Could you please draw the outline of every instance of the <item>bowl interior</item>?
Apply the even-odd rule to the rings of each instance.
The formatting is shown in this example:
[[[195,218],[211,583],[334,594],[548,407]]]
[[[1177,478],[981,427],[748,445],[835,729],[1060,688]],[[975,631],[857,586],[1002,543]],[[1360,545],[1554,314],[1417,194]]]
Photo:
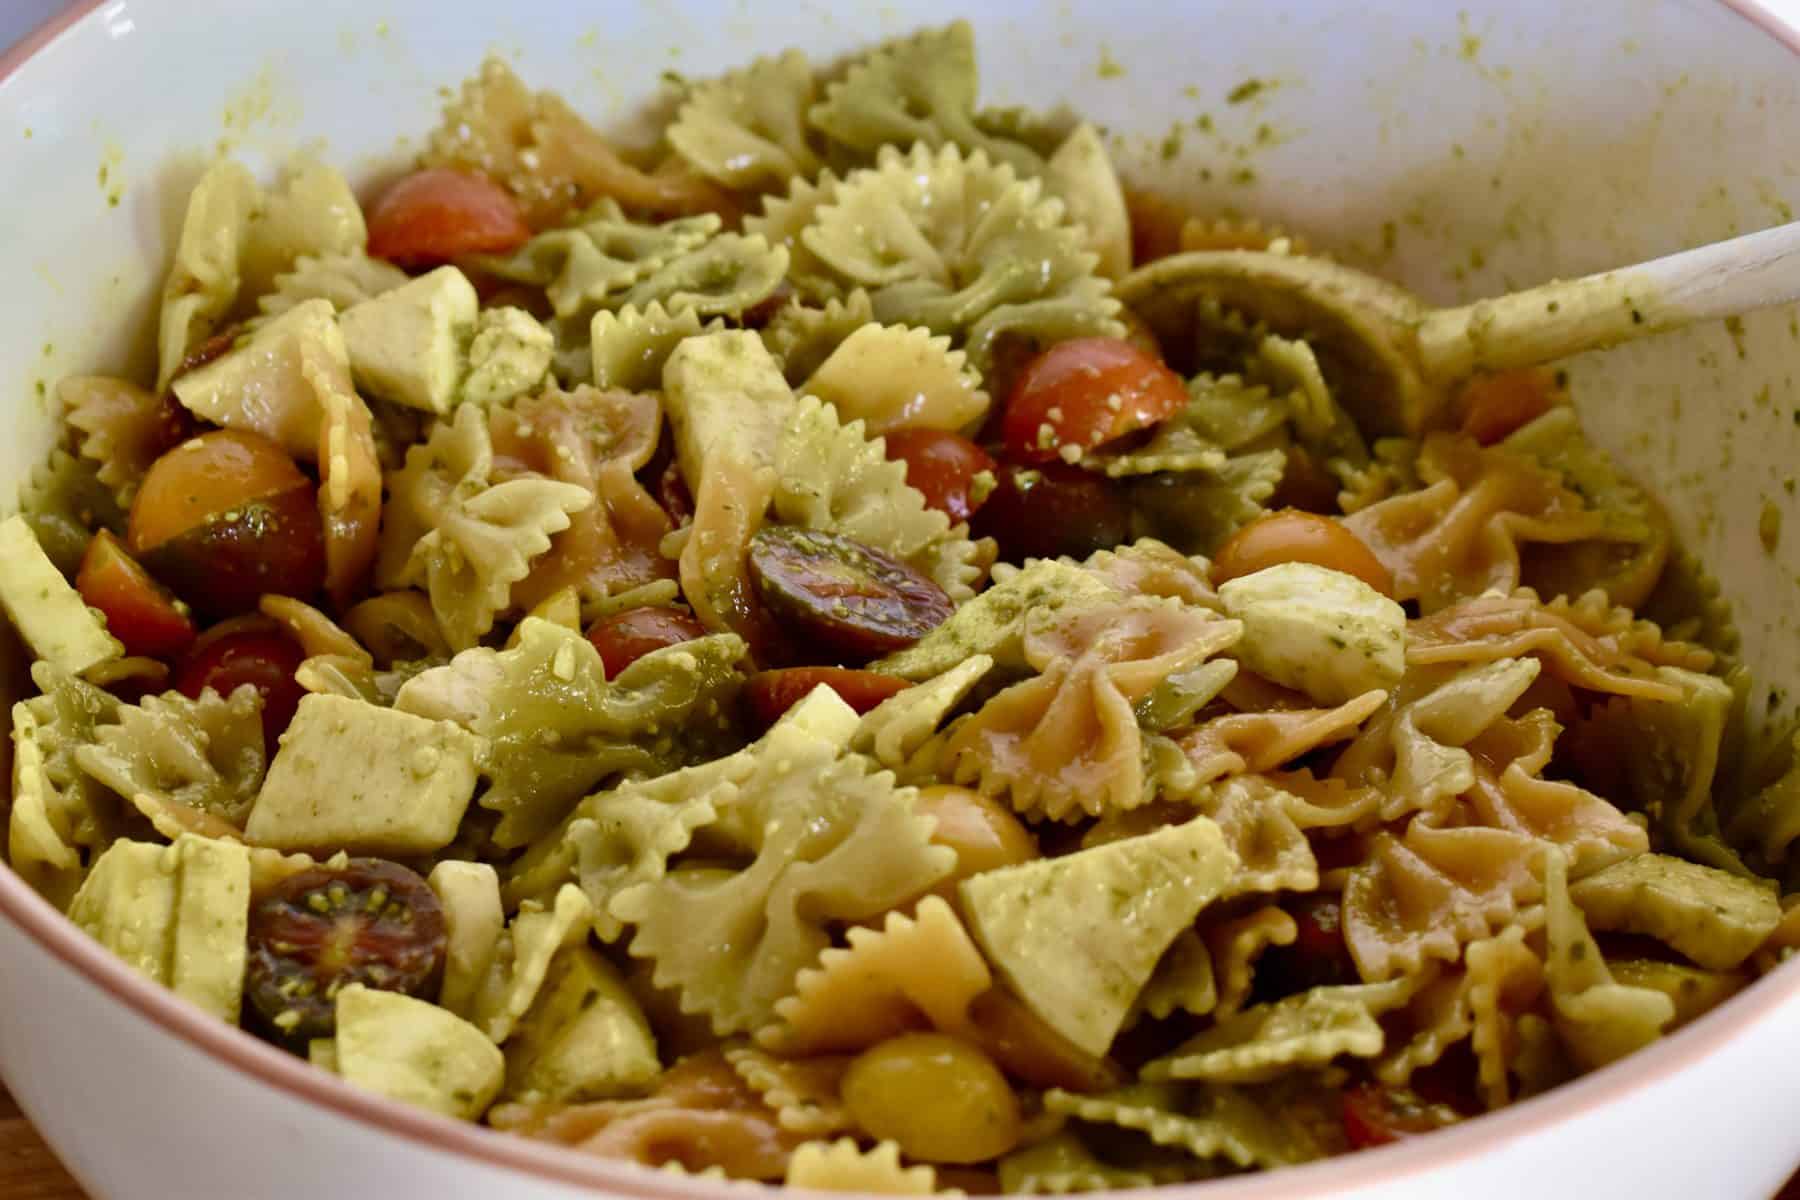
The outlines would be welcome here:
[[[664,73],[703,77],[792,45],[825,60],[914,28],[965,16],[976,25],[986,104],[1070,105],[1108,130],[1126,176],[1192,201],[1200,211],[1277,223],[1347,261],[1391,275],[1434,301],[1453,302],[1634,261],[1793,218],[1800,178],[1791,132],[1800,121],[1795,52],[1728,3],[1701,0],[1471,0],[1262,0],[1261,4],[1073,3],[805,0],[773,7],[742,0],[542,0],[511,6],[392,0],[374,9],[358,0],[240,0],[229,23],[201,3],[111,0],[0,82],[0,177],[12,181],[0,249],[12,285],[0,294],[0,354],[12,434],[0,446],[0,513],[54,439],[56,379],[73,371],[148,372],[156,293],[188,186],[211,155],[226,150],[267,171],[297,149],[313,149],[368,186],[405,162],[434,123],[442,96],[494,49],[508,56],[532,86],[560,89],[583,112],[629,131],[667,98]],[[1789,717],[1800,694],[1792,538],[1799,537],[1800,319],[1781,309],[1571,361],[1574,388],[1590,430],[1665,501],[1681,538],[1721,580],[1763,689],[1755,715]],[[1,676],[17,681],[17,645],[0,646]]]

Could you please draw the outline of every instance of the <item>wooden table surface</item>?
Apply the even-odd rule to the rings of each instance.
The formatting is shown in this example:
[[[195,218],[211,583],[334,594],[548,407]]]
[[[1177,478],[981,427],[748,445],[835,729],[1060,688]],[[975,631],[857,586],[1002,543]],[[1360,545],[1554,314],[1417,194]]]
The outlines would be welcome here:
[[[85,1200],[85,1194],[63,1168],[52,1152],[37,1135],[9,1095],[0,1088],[0,1200]]]
[[[86,1195],[63,1168],[47,1145],[39,1138],[8,1093],[0,1088],[0,1200],[86,1200]],[[1773,1200],[1800,1200],[1800,1174],[1796,1174]]]

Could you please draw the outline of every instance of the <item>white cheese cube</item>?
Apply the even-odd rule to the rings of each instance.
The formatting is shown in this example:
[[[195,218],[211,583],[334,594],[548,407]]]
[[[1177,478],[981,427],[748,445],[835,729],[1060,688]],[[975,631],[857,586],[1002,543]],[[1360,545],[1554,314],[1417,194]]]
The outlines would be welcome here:
[[[1369,690],[1390,688],[1401,679],[1405,666],[1406,616],[1400,605],[1352,575],[1297,561],[1282,564],[1224,583],[1218,590],[1229,616],[1244,623],[1243,637],[1231,652],[1243,665],[1278,684],[1303,692],[1322,705],[1337,705]]]
[[[457,726],[339,696],[316,694],[303,698],[276,754],[244,830],[250,843],[282,850],[345,850],[353,854],[400,855],[429,853],[451,842],[475,790],[480,739]]]
[[[75,674],[122,656],[122,645],[108,633],[101,617],[87,605],[44,553],[28,523],[19,515],[0,522],[0,604],[34,655],[65,671]]]
[[[457,401],[467,366],[468,347],[478,318],[479,300],[471,283],[456,267],[444,266],[392,290],[356,304],[338,315],[356,386],[371,395],[403,405],[441,414],[449,411]]]

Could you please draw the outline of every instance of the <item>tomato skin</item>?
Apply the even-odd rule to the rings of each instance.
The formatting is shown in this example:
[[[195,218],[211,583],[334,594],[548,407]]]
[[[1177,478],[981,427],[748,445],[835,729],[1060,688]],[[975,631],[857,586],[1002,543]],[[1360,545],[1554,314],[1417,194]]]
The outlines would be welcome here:
[[[1183,381],[1168,367],[1127,340],[1108,338],[1082,338],[1056,344],[1031,361],[1019,375],[1010,395],[1001,429],[1008,459],[1024,463],[1046,463],[1061,457],[1066,446],[1087,452],[1130,433],[1153,426],[1186,407],[1189,397]]]
[[[948,515],[953,522],[965,522],[986,502],[985,492],[977,498],[975,479],[982,472],[994,472],[998,464],[987,452],[970,440],[948,431],[921,428],[896,430],[885,435],[885,447],[887,458],[905,463],[907,483],[925,497],[927,505]]]
[[[1459,398],[1463,411],[1462,430],[1484,446],[1496,444],[1521,427],[1547,412],[1556,403],[1556,390],[1553,373],[1543,368],[1527,368],[1475,377],[1465,385]]]
[[[340,988],[352,983],[418,996],[427,994],[441,974],[447,946],[446,922],[441,905],[424,879],[405,867],[380,859],[354,858],[342,867],[316,866],[288,878],[251,903],[245,985],[247,1008],[276,1039],[303,1047],[308,1039],[331,1036],[335,1030],[335,995]]]
[[[238,335],[243,332],[241,323],[234,323],[216,331],[187,353],[171,376],[171,381],[198,369],[223,356],[233,345]],[[187,412],[173,397],[171,392],[163,398],[180,411]],[[189,415],[190,429],[187,437],[198,431],[197,424]]]
[[[628,609],[595,623],[585,635],[600,653],[608,679],[613,679],[639,658],[656,650],[705,636],[706,630],[693,616],[674,608],[648,606]]]
[[[1271,509],[1293,508],[1312,513],[1326,514],[1337,512],[1340,484],[1319,462],[1313,454],[1297,443],[1285,448],[1286,459],[1280,484],[1268,503]]]
[[[280,737],[290,723],[304,692],[294,675],[306,656],[297,642],[259,620],[249,619],[222,625],[202,636],[176,667],[173,679],[174,690],[196,700],[207,687],[224,697],[245,683],[255,687],[262,697],[261,717],[266,752],[272,760]]]
[[[84,601],[104,614],[108,630],[121,641],[129,655],[166,659],[179,656],[197,637],[194,623],[179,601],[128,554],[121,542],[110,531],[100,530],[91,541],[78,572],[76,585]]]
[[[314,490],[309,484],[298,489],[244,503],[226,517],[212,520],[160,545],[145,555],[145,565],[205,618],[218,619],[254,611],[262,595],[275,594],[306,599],[318,593],[324,583],[326,567],[322,521],[317,508]]]
[[[995,538],[1003,561],[1018,563],[1027,558],[1085,557],[1099,549],[1110,549],[1131,539],[1131,510],[1116,483],[1104,477],[1058,461],[1031,468],[1003,462],[996,472],[996,487],[970,523],[974,536]]]
[[[935,581],[905,562],[848,537],[819,530],[765,524],[751,538],[747,560],[749,576],[770,614],[801,644],[815,648],[814,661],[862,662],[911,644],[950,617],[955,604]]]
[[[1220,547],[1212,562],[1212,578],[1216,585],[1286,562],[1304,562],[1353,575],[1384,595],[1393,597],[1393,576],[1361,539],[1338,521],[1292,508],[1268,514],[1241,528]]]
[[[311,486],[310,481],[281,446],[259,435],[235,430],[215,430],[183,441],[157,459],[146,473],[131,507],[127,532],[127,549],[138,557],[244,503]]]
[[[1343,933],[1341,906],[1335,897],[1327,895],[1309,895],[1295,898],[1285,907],[1296,922],[1298,932],[1294,945],[1273,951],[1289,961],[1288,979],[1295,992],[1313,987],[1352,984],[1360,981]]]
[[[690,489],[680,471],[678,462],[672,459],[663,468],[656,481],[656,498],[677,527],[690,523],[695,516],[695,502]]]
[[[280,446],[258,435],[232,430],[215,430],[183,442],[153,462],[133,503],[127,527],[127,546],[149,571],[206,618],[216,619],[251,611],[265,592],[308,599],[324,584],[326,566],[323,529],[314,485]]]
[[[857,713],[866,713],[885,700],[910,686],[909,682],[899,677],[871,671],[833,667],[800,667],[763,671],[751,676],[743,690],[744,701],[759,728],[767,728],[821,684],[829,686]]]
[[[368,253],[411,271],[438,266],[465,255],[508,252],[527,241],[532,233],[517,202],[503,187],[482,174],[439,167],[420,170],[394,183],[375,204],[368,219]]]
[[[1343,1092],[1341,1112],[1345,1134],[1353,1149],[1361,1150],[1389,1144],[1447,1127],[1463,1118],[1447,1105],[1431,1103],[1409,1089],[1384,1087],[1374,1083],[1362,1083]]]
[[[1042,856],[1036,838],[1008,808],[993,798],[964,787],[940,784],[920,788],[914,810],[930,816],[937,822],[931,838],[932,844],[951,847],[957,854],[957,866],[934,886],[931,890],[953,904],[958,903],[957,884],[969,876],[1034,860]]]

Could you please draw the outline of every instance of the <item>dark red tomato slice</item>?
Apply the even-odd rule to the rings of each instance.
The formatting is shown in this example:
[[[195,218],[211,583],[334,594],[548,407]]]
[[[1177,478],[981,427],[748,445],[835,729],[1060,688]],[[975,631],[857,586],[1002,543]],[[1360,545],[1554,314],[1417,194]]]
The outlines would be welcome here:
[[[1483,445],[1493,445],[1546,412],[1557,402],[1554,373],[1544,368],[1528,368],[1474,377],[1463,388],[1458,400],[1463,410],[1462,430]]]
[[[205,618],[218,619],[252,611],[265,593],[308,599],[318,593],[324,582],[326,566],[322,523],[311,484],[285,493],[248,502],[146,553],[144,564]]]
[[[1285,448],[1285,462],[1280,483],[1268,502],[1271,509],[1291,508],[1313,513],[1328,514],[1338,512],[1339,481],[1321,465],[1316,457],[1303,446],[1292,444]]]
[[[310,598],[323,585],[325,570],[324,536],[314,485],[280,446],[265,438],[239,431],[216,430],[183,442],[152,463],[134,500],[127,528],[127,545],[147,569],[204,617],[214,620],[253,610],[264,593]]]
[[[528,240],[532,233],[517,202],[503,187],[481,174],[445,168],[430,168],[410,174],[393,185],[377,201],[368,219],[368,253],[410,270],[435,267],[469,254],[509,252]]]
[[[123,545],[110,531],[100,530],[91,541],[78,571],[76,586],[85,602],[103,613],[109,630],[124,646],[128,654],[169,659],[184,652],[196,639],[196,628],[185,606],[128,554]]]
[[[965,522],[985,503],[991,485],[978,491],[977,477],[987,471],[990,481],[998,463],[985,451],[968,439],[947,431],[921,428],[898,430],[885,435],[886,454],[889,459],[906,463],[907,484],[922,493],[929,506],[947,514],[953,522]]]
[[[1344,937],[1341,907],[1337,899],[1328,895],[1309,895],[1295,898],[1287,907],[1299,931],[1290,952],[1299,960],[1307,978],[1318,981],[1304,986],[1322,986],[1353,983],[1358,977]]]
[[[744,327],[752,329],[760,329],[767,325],[780,310],[792,299],[794,292],[793,286],[783,279],[769,295],[745,311],[740,320]]]
[[[171,378],[178,378],[215,360],[231,349],[242,329],[240,324],[234,323],[214,333],[189,352],[178,365]],[[178,400],[175,407],[180,408]]]
[[[1189,397],[1182,379],[1162,363],[1129,341],[1109,338],[1082,338],[1056,344],[1029,363],[1014,384],[1003,421],[1003,438],[1008,459],[1025,463],[1046,463],[1065,455],[1066,447],[1083,453],[1131,433],[1158,424],[1187,405]]]
[[[674,608],[649,606],[624,610],[591,626],[585,635],[599,652],[609,679],[615,678],[636,660],[653,651],[705,636],[706,630],[692,615]]]
[[[1409,1082],[1409,1089],[1428,1104],[1443,1106],[1464,1117],[1478,1114],[1485,1110],[1477,1089],[1478,1066],[1470,1044],[1466,1041],[1451,1047],[1436,1063],[1415,1070]]]
[[[173,680],[174,689],[193,699],[209,687],[223,697],[246,683],[256,688],[262,698],[261,716],[266,752],[273,758],[279,738],[290,723],[304,692],[294,676],[305,656],[297,641],[253,619],[229,623],[205,634],[177,665]]]
[[[396,863],[360,857],[340,868],[316,867],[290,877],[252,904],[249,920],[246,992],[250,1005],[271,1033],[293,1045],[334,1034],[336,993],[353,982],[376,989],[422,996],[439,976],[446,948],[446,925],[440,903],[423,878]]]
[[[1003,462],[996,473],[996,487],[970,523],[975,535],[995,538],[1003,561],[1017,563],[1029,558],[1051,558],[1064,555],[1082,559],[1098,549],[1109,549],[1131,539],[1131,509],[1117,485],[1106,477],[1059,462],[1029,468]]]
[[[1340,905],[1333,895],[1292,897],[1284,906],[1297,925],[1297,937],[1291,945],[1269,947],[1259,962],[1255,979],[1255,999],[1259,1002],[1270,1002],[1314,988],[1356,983],[1360,980],[1343,935]]]
[[[1347,1089],[1342,1098],[1342,1120],[1345,1134],[1353,1149],[1361,1150],[1392,1143],[1447,1127],[1463,1119],[1462,1115],[1448,1105],[1430,1102],[1409,1089],[1385,1087],[1374,1083],[1363,1083]]]
[[[885,700],[910,686],[906,679],[871,671],[831,667],[801,667],[766,671],[752,675],[745,685],[743,695],[756,724],[761,728],[768,728],[787,711],[821,684],[827,685],[857,713],[866,713]]]
[[[841,535],[789,526],[765,525],[752,537],[748,560],[750,576],[771,613],[804,644],[809,641],[827,655],[859,662],[910,645],[950,616],[955,605],[934,581],[893,557]]]

